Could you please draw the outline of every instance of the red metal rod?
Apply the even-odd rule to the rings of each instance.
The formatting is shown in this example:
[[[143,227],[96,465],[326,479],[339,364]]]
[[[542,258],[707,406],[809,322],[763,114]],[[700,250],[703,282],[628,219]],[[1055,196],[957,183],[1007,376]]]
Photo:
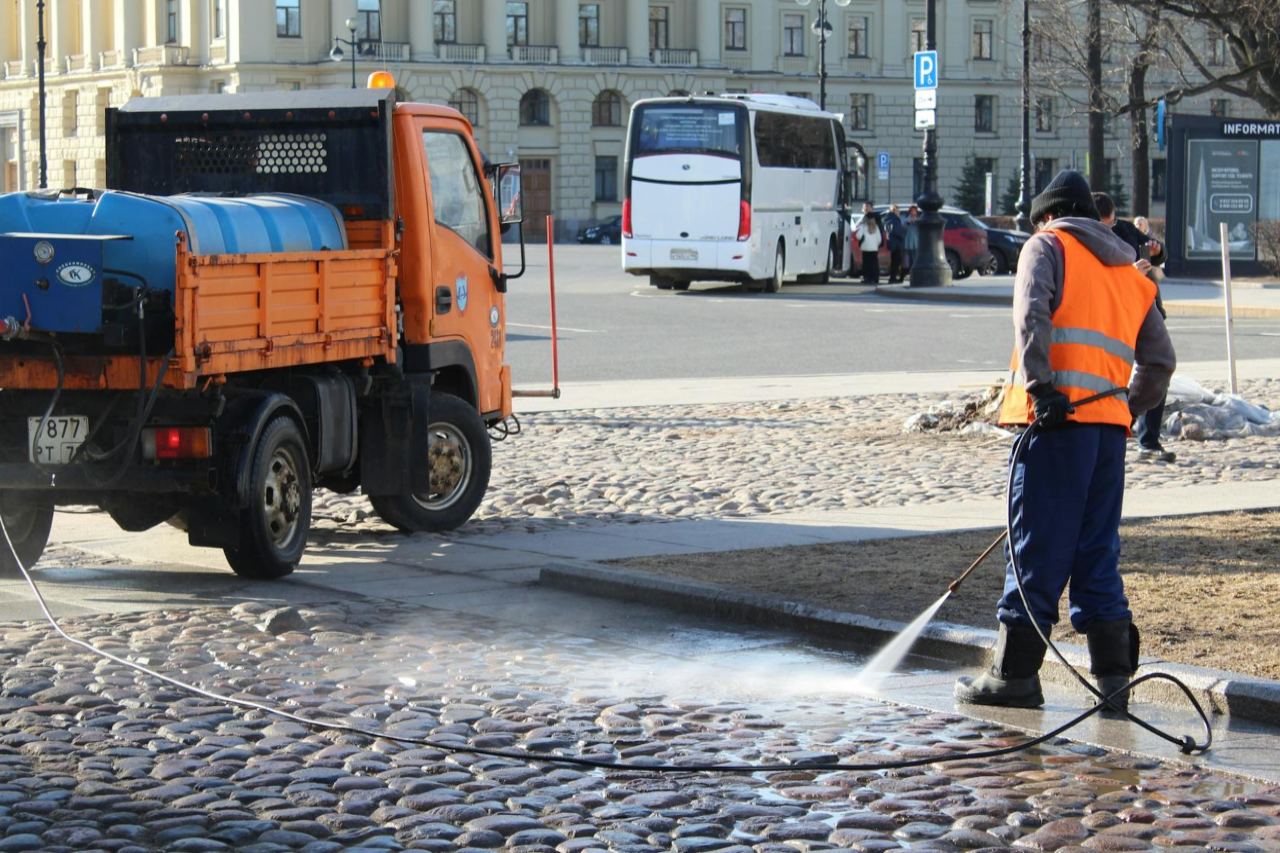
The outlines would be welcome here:
[[[558,399],[560,388],[558,378],[558,345],[557,314],[555,288],[554,241],[554,217],[548,213],[546,220],[550,290],[551,354],[552,352],[552,388],[554,396]]]

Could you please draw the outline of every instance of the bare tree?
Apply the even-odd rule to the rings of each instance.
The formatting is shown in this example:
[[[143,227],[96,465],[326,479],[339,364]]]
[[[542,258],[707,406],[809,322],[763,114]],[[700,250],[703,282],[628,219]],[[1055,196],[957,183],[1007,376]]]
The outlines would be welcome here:
[[[1130,110],[1152,105],[1163,98],[1173,104],[1184,98],[1216,90],[1257,102],[1271,117],[1280,117],[1280,3],[1275,0],[1130,0],[1131,5],[1145,11],[1159,13],[1171,22],[1179,22],[1169,28],[1169,49],[1179,60],[1181,82],[1132,106]],[[1232,64],[1224,68],[1211,67],[1203,58],[1204,49],[1187,37],[1188,23],[1193,23],[1192,33],[1201,27],[1224,37]]]

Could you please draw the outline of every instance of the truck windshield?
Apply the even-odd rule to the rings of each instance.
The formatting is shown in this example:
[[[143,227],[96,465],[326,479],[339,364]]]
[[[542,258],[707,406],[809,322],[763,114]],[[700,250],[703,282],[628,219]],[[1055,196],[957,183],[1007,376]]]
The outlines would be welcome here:
[[[734,106],[692,103],[688,104],[655,104],[638,107],[633,120],[632,158],[666,154],[702,154],[737,159],[742,157],[742,124],[744,111]]]

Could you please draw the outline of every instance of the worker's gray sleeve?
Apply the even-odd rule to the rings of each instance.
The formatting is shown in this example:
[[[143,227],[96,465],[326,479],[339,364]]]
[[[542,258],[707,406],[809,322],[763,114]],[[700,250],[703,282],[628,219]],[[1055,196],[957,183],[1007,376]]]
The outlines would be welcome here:
[[[1056,238],[1043,232],[1034,236],[1026,243],[1020,255],[1014,287],[1013,304],[1014,342],[1024,386],[1030,391],[1043,384],[1052,385],[1053,372],[1050,366],[1049,355],[1052,330],[1052,313],[1060,303],[1063,278],[1063,257]]]
[[[1149,310],[1139,331],[1135,347],[1135,365],[1129,385],[1129,409],[1135,417],[1155,407],[1163,400],[1176,365],[1175,351],[1164,320],[1154,303]]]

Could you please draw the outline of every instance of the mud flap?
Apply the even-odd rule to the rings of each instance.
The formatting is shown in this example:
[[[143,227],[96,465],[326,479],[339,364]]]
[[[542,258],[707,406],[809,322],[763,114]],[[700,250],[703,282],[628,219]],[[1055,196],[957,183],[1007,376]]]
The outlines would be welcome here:
[[[428,377],[412,377],[406,379],[401,385],[380,395],[380,404],[363,412],[359,431],[361,485],[365,495],[427,494],[429,484],[429,468],[427,450],[430,415],[430,381]]]

